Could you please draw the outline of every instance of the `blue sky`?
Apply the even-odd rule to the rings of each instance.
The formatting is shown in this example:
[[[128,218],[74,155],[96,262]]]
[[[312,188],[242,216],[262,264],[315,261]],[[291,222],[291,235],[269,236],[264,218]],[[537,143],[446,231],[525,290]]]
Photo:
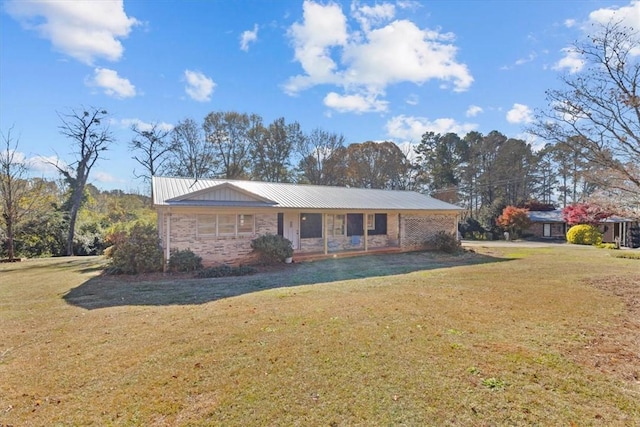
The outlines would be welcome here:
[[[536,109],[546,107],[545,90],[559,86],[558,75],[579,72],[583,64],[569,48],[572,42],[586,37],[592,24],[614,18],[640,29],[640,0],[614,1],[489,1],[290,1],[286,0],[186,1],[38,1],[14,0],[1,3],[0,22],[0,130],[5,134],[13,125],[13,135],[19,137],[19,150],[38,176],[55,177],[48,161],[71,162],[69,141],[59,134],[59,114],[88,105],[108,110],[111,120],[110,127],[117,141],[93,170],[89,181],[100,188],[146,191],[144,183],[134,178],[135,163],[127,147],[131,124],[145,125],[155,121],[169,127],[188,117],[200,122],[210,111],[234,111],[260,114],[267,124],[278,117],[299,122],[305,132],[317,127],[344,135],[348,143],[390,140],[399,144],[418,143],[424,131],[466,133],[474,129],[485,134],[495,129],[511,137],[529,139],[522,131]],[[530,140],[537,147],[542,141]]]

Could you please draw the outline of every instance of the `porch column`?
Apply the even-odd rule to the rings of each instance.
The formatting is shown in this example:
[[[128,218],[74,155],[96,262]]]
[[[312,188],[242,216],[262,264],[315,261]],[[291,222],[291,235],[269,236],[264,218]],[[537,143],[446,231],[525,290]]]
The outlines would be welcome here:
[[[324,213],[322,214],[323,220],[323,244],[324,254],[327,255],[328,253],[328,240],[327,219],[327,215],[328,214]]]
[[[363,217],[364,239],[364,249],[366,253],[368,250],[368,213],[363,213],[364,219]],[[375,213],[374,215],[374,222],[375,220]]]

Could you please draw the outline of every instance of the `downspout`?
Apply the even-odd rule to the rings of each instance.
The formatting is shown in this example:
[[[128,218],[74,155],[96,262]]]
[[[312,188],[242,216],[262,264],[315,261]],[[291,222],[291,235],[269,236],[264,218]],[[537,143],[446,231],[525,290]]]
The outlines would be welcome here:
[[[165,262],[163,267],[163,271],[166,272],[167,270],[169,260],[170,256],[170,243],[171,229],[170,225],[171,221],[171,217],[170,208],[169,209],[166,215],[165,214],[166,220],[166,229],[165,252]]]

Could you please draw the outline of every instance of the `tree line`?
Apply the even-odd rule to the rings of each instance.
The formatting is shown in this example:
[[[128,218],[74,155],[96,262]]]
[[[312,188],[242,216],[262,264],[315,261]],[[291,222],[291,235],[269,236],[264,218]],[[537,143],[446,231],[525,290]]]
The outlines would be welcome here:
[[[548,109],[538,111],[535,122],[526,130],[549,143],[537,152],[525,140],[508,137],[496,130],[485,135],[474,131],[465,135],[425,133],[417,145],[403,149],[394,143],[369,141],[347,144],[343,135],[317,128],[305,133],[297,121],[288,122],[282,117],[266,124],[260,115],[231,111],[210,112],[200,123],[191,118],[184,119],[169,130],[156,123],[148,127],[133,126],[129,145],[134,159],[142,169],[134,174],[148,181],[156,174],[195,178],[249,179],[262,181],[419,191],[465,207],[467,216],[492,229],[504,206],[561,206],[596,198],[620,211],[640,216],[640,57],[634,53],[640,48],[640,34],[615,22],[600,27],[585,41],[573,46],[586,65],[584,72],[562,76],[563,89],[547,91]],[[2,133],[3,146],[0,155],[0,228],[4,251],[12,258],[15,238],[30,219],[43,222],[42,206],[54,206],[65,226],[64,252],[69,255],[76,253],[76,222],[87,200],[87,182],[91,169],[116,140],[108,129],[107,111],[91,107],[60,113],[60,132],[69,139],[75,158],[68,164],[54,164],[62,179],[56,200],[52,202],[55,184],[28,177],[26,165],[17,158],[18,142],[10,132]]]

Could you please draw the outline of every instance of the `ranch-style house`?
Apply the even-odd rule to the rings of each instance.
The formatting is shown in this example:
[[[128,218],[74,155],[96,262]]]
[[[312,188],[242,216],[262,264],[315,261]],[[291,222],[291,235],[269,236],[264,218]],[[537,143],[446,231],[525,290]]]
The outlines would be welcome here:
[[[347,252],[371,252],[387,250],[408,251],[420,249],[440,231],[456,235],[459,215],[462,208],[413,191],[401,191],[218,179],[200,179],[165,177],[152,177],[153,204],[158,214],[158,228],[166,260],[170,257],[171,251],[189,249],[203,258],[203,265],[240,264],[251,259],[251,239],[268,233],[281,235],[292,241],[295,255],[306,254],[329,255]]]

